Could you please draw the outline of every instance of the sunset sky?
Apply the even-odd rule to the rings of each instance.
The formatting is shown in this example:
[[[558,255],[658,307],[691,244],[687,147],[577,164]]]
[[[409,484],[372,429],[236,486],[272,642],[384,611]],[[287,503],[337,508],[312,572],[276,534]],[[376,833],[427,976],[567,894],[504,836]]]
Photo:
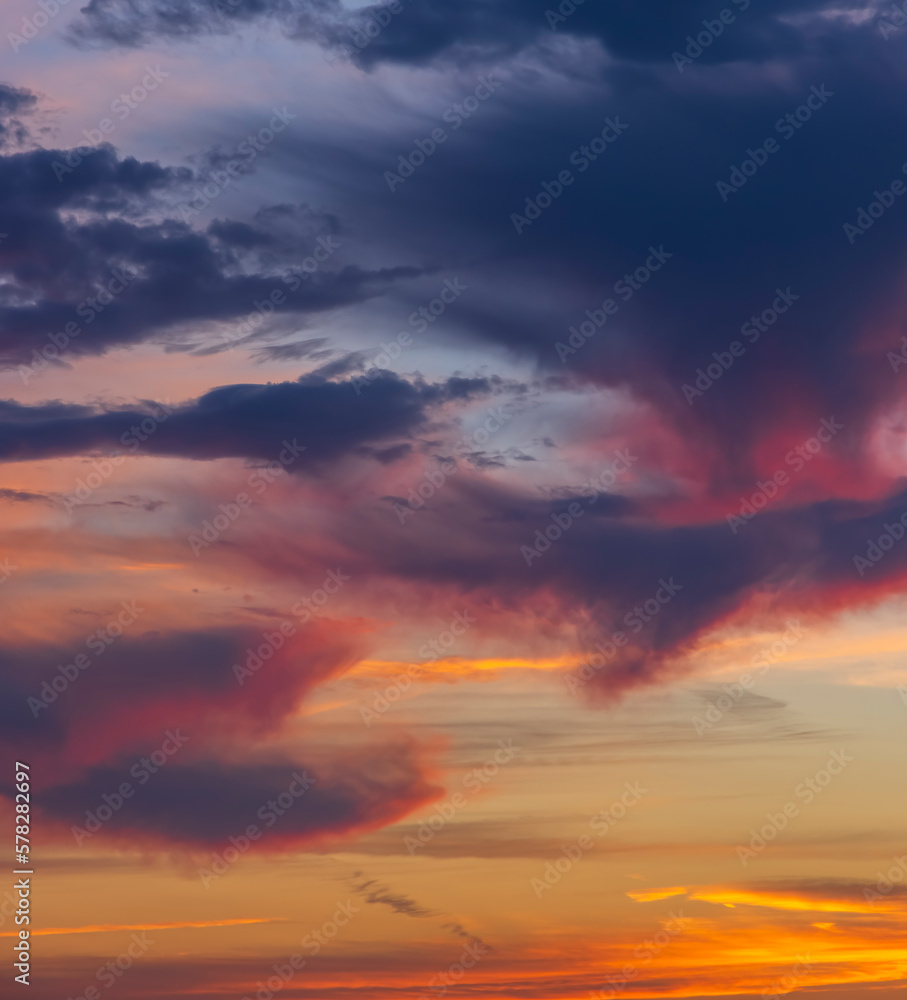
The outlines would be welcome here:
[[[907,372],[907,16],[903,4],[862,0],[395,0],[372,7],[341,0],[27,0],[0,6],[0,531],[2,807],[9,873],[0,883],[0,935],[12,954],[15,761],[28,762],[33,785],[32,1000],[542,1000],[797,996],[889,1000],[907,987],[907,743]]]

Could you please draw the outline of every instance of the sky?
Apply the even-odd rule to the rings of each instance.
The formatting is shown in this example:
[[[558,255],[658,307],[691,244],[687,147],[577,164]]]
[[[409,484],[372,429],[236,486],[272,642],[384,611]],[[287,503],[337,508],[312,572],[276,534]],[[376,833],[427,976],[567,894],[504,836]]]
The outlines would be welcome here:
[[[0,582],[5,624],[0,642],[0,803],[10,864],[0,884],[0,931],[14,995],[13,946],[28,929],[33,1000],[649,1000],[791,996],[887,1000],[907,986],[907,864],[903,836],[907,542],[907,103],[907,13],[901,3],[815,0],[395,0],[375,5],[327,0],[6,0],[0,13]],[[17,923],[14,836],[18,784],[29,792],[29,924]]]

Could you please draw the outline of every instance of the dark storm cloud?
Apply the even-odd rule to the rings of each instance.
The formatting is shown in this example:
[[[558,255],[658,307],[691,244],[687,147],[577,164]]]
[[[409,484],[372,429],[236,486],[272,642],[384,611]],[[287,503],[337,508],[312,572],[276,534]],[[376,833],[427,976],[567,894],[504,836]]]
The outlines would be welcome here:
[[[132,773],[135,792],[106,824],[105,836],[142,843],[151,842],[195,848],[220,846],[231,836],[242,835],[252,823],[261,829],[260,848],[266,851],[296,846],[321,837],[333,837],[388,823],[437,794],[438,790],[425,779],[411,747],[401,743],[346,756],[340,763],[308,765],[292,758],[264,763],[226,762],[214,759],[183,760],[177,756],[153,773],[139,764],[139,773]],[[89,768],[79,780],[45,789],[36,796],[38,806],[47,817],[84,828],[86,813],[104,802],[102,796],[116,790],[128,776],[135,760],[126,758],[109,765]],[[191,745],[191,729],[174,734]]]
[[[708,0],[649,0],[643,4],[626,0],[606,5],[578,1],[572,5],[555,0],[430,0],[411,4],[404,0],[349,11],[337,0],[170,0],[164,5],[151,0],[90,0],[72,34],[76,41],[131,46],[147,44],[156,38],[183,39],[235,29],[255,19],[273,19],[290,35],[346,51],[366,66],[382,61],[423,64],[445,55],[458,60],[504,58],[551,36],[553,32],[597,39],[620,58],[645,61],[664,61],[687,34],[702,30],[702,20],[713,22],[722,6]],[[704,62],[776,58],[802,52],[808,44],[802,31],[787,22],[829,8],[828,0],[776,0],[754,4],[751,0],[728,0],[727,7],[747,19],[747,31],[737,33],[723,46],[710,46]],[[822,21],[814,23],[814,31],[823,27]],[[556,16],[562,6],[567,16]]]
[[[448,88],[474,89],[473,69],[497,76],[503,85],[456,131],[443,118],[447,96],[403,125],[398,114],[364,140],[359,127],[287,137],[268,162],[292,177],[302,173],[357,223],[357,237],[423,269],[458,266],[469,290],[444,319],[447,337],[505,347],[547,370],[630,391],[649,406],[632,431],[644,440],[654,424],[674,431],[687,485],[700,504],[695,525],[662,524],[663,512],[629,500],[600,505],[529,568],[519,550],[563,508],[454,482],[434,508],[419,512],[399,531],[395,515],[348,530],[381,573],[515,594],[548,588],[603,619],[588,630],[598,640],[672,577],[683,589],[599,676],[617,689],[658,674],[668,657],[757,594],[822,595],[829,605],[861,601],[876,588],[895,587],[905,571],[902,546],[859,578],[851,559],[900,512],[903,496],[848,504],[833,498],[868,480],[867,431],[904,388],[885,356],[901,314],[888,311],[902,283],[906,197],[897,195],[864,234],[848,238],[843,227],[894,181],[907,181],[907,105],[903,72],[907,30],[885,39],[872,17],[862,21],[828,2],[586,4],[553,32],[543,14],[552,3],[422,1],[405,5],[358,53],[359,62],[389,61],[451,69]],[[323,456],[403,445],[425,420],[424,391],[388,375],[366,389],[359,401],[344,384],[222,388],[175,415],[146,444],[152,453],[273,457],[277,428],[298,427],[306,461],[319,458],[315,413],[324,414]],[[120,221],[90,226],[93,240],[115,227],[135,259],[147,239],[155,266],[166,268],[153,301],[139,298],[156,322],[217,315],[221,301],[235,308],[238,276],[224,277],[222,260],[241,252],[263,253],[273,244],[255,227],[215,226],[205,235]],[[343,14],[338,4],[241,4],[218,11],[187,0],[91,0],[81,30],[125,45],[213,30],[276,12],[287,29],[335,47],[376,11]],[[765,466],[832,415],[845,425],[829,459],[834,473],[811,481],[807,498],[766,512],[733,536],[714,498],[735,497],[775,470]],[[45,427],[41,410],[30,409],[28,425],[0,412],[0,454],[12,459],[115,445],[124,414],[78,414]],[[724,7],[739,9],[733,22],[680,73],[672,55]],[[391,192],[385,178],[437,124],[449,137]],[[91,205],[127,194],[100,186],[64,196]],[[778,302],[786,310],[753,339],[743,331]],[[356,353],[329,363],[321,378],[352,372],[364,358]],[[718,364],[723,372],[689,401],[682,386],[711,381],[698,373]],[[582,322],[594,328],[586,343],[558,353]],[[148,188],[177,182],[147,169],[135,178]],[[118,337],[140,320],[113,313]],[[575,44],[577,38],[603,38],[607,53]],[[111,155],[99,152],[98,171],[121,169]],[[500,460],[491,452],[473,458],[491,468]],[[161,302],[176,303],[172,313],[156,317]],[[62,206],[66,182],[49,194]],[[605,320],[606,299],[618,308]],[[358,286],[337,300],[354,301]],[[521,48],[520,64],[505,60]]]
[[[444,320],[447,338],[500,344],[551,369],[634,390],[686,436],[686,447],[714,483],[752,478],[756,447],[810,412],[838,414],[857,435],[899,389],[887,370],[882,346],[875,354],[860,349],[868,321],[893,293],[900,276],[900,230],[889,215],[851,245],[842,229],[881,188],[902,177],[907,109],[901,76],[907,33],[884,39],[876,23],[821,2],[752,3],[680,74],[671,53],[721,8],[704,3],[584,4],[553,32],[543,14],[550,4],[437,2],[404,6],[361,52],[361,58],[425,62],[435,53],[462,53],[474,48],[499,56],[527,40],[547,39],[544,55],[536,46],[532,74],[505,62],[490,73],[504,84],[456,131],[437,114],[449,138],[392,194],[384,180],[431,123],[390,124],[363,143],[354,130],[290,137],[273,150],[271,165],[295,176],[301,170],[324,189],[320,202],[342,205],[342,215],[357,219],[357,235],[424,269],[459,266],[470,290]],[[155,283],[155,297],[126,294],[105,312],[121,341],[136,337],[132,324],[221,317],[237,304],[244,277],[218,277],[217,253],[266,252],[269,240],[258,228],[217,224],[205,236],[174,233],[167,251],[215,277],[202,285],[170,270]],[[163,30],[165,13],[180,34],[273,12],[291,22],[303,14],[326,26],[371,15],[366,11],[342,15],[334,4],[240,5],[220,11],[192,3],[170,3],[157,18],[158,4],[93,1],[84,25],[115,24],[134,41]],[[736,340],[746,350],[708,391],[688,402],[683,391]],[[565,34],[605,37],[612,60],[584,62],[551,44]],[[359,301],[414,273],[397,270],[385,282],[357,274],[332,303]],[[755,343],[740,332],[747,321],[771,308],[782,290],[792,304]],[[569,347],[570,330],[597,315],[607,298],[619,309],[578,348]],[[537,217],[528,207],[566,168],[574,179]],[[752,177],[731,172],[768,139],[778,144]],[[597,156],[582,154],[610,119],[625,129]],[[664,261],[637,289],[632,274],[654,259],[651,248],[664,248]],[[734,177],[746,182],[723,197],[715,183]],[[403,292],[417,306],[424,288]],[[785,122],[800,107],[809,121]]]
[[[613,55],[623,59],[658,62],[668,60],[679,41],[701,29],[703,19],[713,21],[723,5],[705,0],[649,0],[643,4],[627,0],[606,5],[583,2],[562,5],[558,0],[499,0],[493,4],[477,0],[434,0],[428,4],[398,5],[398,12],[381,3],[358,11],[326,37],[336,45],[347,45],[360,63],[369,66],[385,61],[423,65],[443,57],[459,62],[505,58],[553,36],[552,32],[599,40]],[[777,0],[759,5],[742,0],[728,0],[726,7],[749,19],[748,31],[732,38],[726,46],[711,46],[703,58],[706,63],[742,60],[762,60],[801,52],[805,44],[801,34],[781,19],[828,7],[827,0]],[[372,39],[367,31],[370,21],[387,20],[387,26]],[[305,34],[309,22],[303,21],[299,30]],[[361,33],[369,40],[360,49]],[[394,15],[389,18],[381,12],[389,10]],[[568,12],[557,17],[561,6]]]
[[[220,386],[194,401],[171,407],[148,403],[134,409],[99,412],[91,408],[52,403],[29,406],[12,401],[0,401],[0,461],[15,461],[107,450],[204,459],[231,457],[275,460],[280,452],[284,463],[295,472],[363,451],[387,462],[406,454],[405,439],[427,428],[433,409],[448,402],[461,402],[498,392],[507,384],[496,378],[452,378],[443,383],[409,382],[385,371],[364,385],[351,381],[331,382],[319,375],[304,375],[298,382]]]
[[[36,782],[36,805],[46,818],[62,825],[85,825],[87,811],[97,808],[126,781],[134,787],[126,808],[118,809],[103,834],[131,845],[213,847],[255,822],[269,834],[265,851],[387,824],[438,794],[423,775],[415,747],[403,742],[341,752],[315,750],[301,756],[262,746],[263,735],[273,736],[307,691],[354,660],[353,643],[327,627],[311,626],[273,649],[265,671],[243,686],[234,668],[266,639],[262,630],[245,627],[167,634],[129,634],[128,627],[139,628],[145,609],[131,601],[126,634],[113,637],[106,623],[94,631],[80,648],[4,647],[0,652],[0,723],[6,739],[38,761],[46,756],[57,760],[52,781]],[[293,809],[275,809],[269,805],[294,784]],[[245,752],[240,763],[233,752],[247,742],[255,744],[265,760]],[[163,749],[166,767],[151,752]],[[308,784],[301,793],[298,778],[301,771]],[[3,785],[0,793],[14,795],[13,786]]]
[[[110,146],[77,151],[40,149],[0,157],[0,218],[5,237],[0,242],[0,273],[6,281],[0,293],[0,359],[8,366],[27,363],[24,377],[29,379],[51,364],[86,354],[98,354],[115,345],[134,344],[185,322],[228,321],[254,313],[258,302],[274,313],[273,301],[289,315],[316,314],[381,295],[400,280],[418,275],[418,270],[401,266],[366,271],[354,265],[321,268],[315,275],[300,270],[299,263],[314,251],[316,234],[337,232],[337,219],[299,206],[257,213],[255,224],[217,220],[201,233],[180,220],[136,221],[151,206],[166,215],[166,202],[186,194],[197,176],[187,168],[172,168],[118,156]],[[331,255],[319,250],[319,261]]]
[[[312,244],[318,246],[318,237],[342,235],[346,238],[347,234],[339,218],[332,213],[319,211],[306,204],[280,204],[265,207],[256,211],[252,222],[240,222],[228,219],[215,219],[206,229],[207,234],[218,242],[223,249],[237,251],[237,259],[245,259],[255,251],[256,259],[274,266],[288,258],[299,257],[302,253],[311,254]],[[212,169],[223,169],[225,154],[209,151],[204,157]],[[341,242],[334,240],[328,243],[328,249],[338,250]]]
[[[616,694],[666,675],[702,635],[756,601],[770,605],[778,625],[791,613],[803,617],[872,601],[900,590],[907,575],[907,542],[894,542],[907,516],[907,493],[872,502],[830,501],[767,509],[733,531],[724,516],[693,525],[659,523],[641,502],[614,505],[597,517],[585,510],[571,518],[567,502],[545,503],[499,486],[453,477],[424,509],[409,513],[403,525],[394,515],[371,514],[361,507],[337,526],[336,533],[364,561],[357,574],[371,570],[381,577],[391,575],[418,585],[451,586],[473,601],[490,594],[500,606],[526,607],[534,596],[556,599],[576,626],[582,645],[598,659],[587,690]],[[561,529],[551,543],[543,534],[557,524]]]
[[[202,630],[162,634],[145,628],[147,610],[140,600],[126,600],[122,606],[98,613],[84,639],[69,646],[0,647],[0,720],[7,739],[27,742],[36,753],[62,741],[76,745],[93,740],[97,727],[123,715],[131,716],[130,732],[116,737],[123,746],[142,745],[141,741],[164,726],[190,725],[199,743],[203,734],[217,733],[227,711],[237,736],[245,728],[269,728],[285,717],[308,689],[350,662],[352,643],[310,627],[270,660],[268,671],[255,678],[255,684],[240,685],[234,665],[245,663],[249,650],[263,642],[262,631],[247,627]],[[292,647],[303,666],[289,654]]]
[[[628,386],[683,433],[692,458],[720,455],[707,477],[752,479],[756,446],[794,425],[835,412],[856,435],[902,390],[885,358],[886,341],[867,346],[867,337],[899,291],[904,255],[900,218],[907,204],[899,199],[865,234],[849,240],[843,228],[883,189],[905,179],[907,106],[900,68],[907,49],[907,31],[886,41],[874,26],[830,17],[820,23],[831,54],[802,26],[807,50],[770,67],[739,63],[716,68],[700,61],[680,75],[673,64],[593,67],[563,90],[504,67],[498,73],[504,85],[456,132],[440,118],[447,99],[437,101],[437,114],[372,137],[369,147],[309,136],[303,153],[350,215],[412,262],[456,268],[470,290],[445,319],[447,342],[501,344],[547,368],[614,386]],[[435,125],[445,127],[449,138],[391,194],[384,179]],[[745,349],[711,386],[699,375],[736,341]],[[713,52],[755,31],[756,5],[714,43]],[[611,119],[627,127],[594,159],[582,152]],[[768,140],[776,142],[750,177],[734,171]],[[274,159],[290,172],[302,161],[303,151],[290,141]],[[777,301],[785,310],[761,330],[747,323],[771,311]],[[609,298],[618,310],[599,327],[591,319]],[[708,390],[688,401],[682,388],[698,379]],[[582,71],[552,55],[545,68]],[[552,203],[540,210],[526,208],[541,195]],[[556,180],[564,168],[574,177],[566,187]],[[570,331],[586,323],[587,341]]]

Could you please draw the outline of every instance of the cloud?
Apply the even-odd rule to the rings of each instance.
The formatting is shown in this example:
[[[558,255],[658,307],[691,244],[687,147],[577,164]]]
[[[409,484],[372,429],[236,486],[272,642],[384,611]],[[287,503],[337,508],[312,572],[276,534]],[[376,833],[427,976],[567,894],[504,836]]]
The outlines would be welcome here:
[[[30,137],[29,129],[22,119],[31,115],[37,108],[37,97],[29,90],[0,83],[0,148],[19,146],[26,142]]]
[[[133,745],[137,749],[167,727],[188,726],[196,733],[216,733],[226,714],[231,714],[237,734],[273,730],[316,683],[347,668],[355,659],[359,650],[353,627],[341,638],[322,626],[312,625],[287,640],[252,683],[241,687],[234,664],[245,664],[251,651],[265,641],[261,630],[243,627],[168,632],[147,631],[144,625],[146,610],[139,601],[133,599],[108,615],[115,625],[108,634],[106,622],[74,646],[6,646],[0,649],[0,689],[3,693],[2,721],[8,733],[28,742],[37,752],[48,752],[64,743],[73,762]],[[109,724],[123,714],[130,717],[130,732]],[[73,674],[72,664],[79,653],[86,658]],[[301,657],[305,669],[299,669],[293,657]]]
[[[292,342],[287,344],[271,345],[263,347],[255,351],[254,355],[256,363],[260,364],[273,361],[279,361],[298,360],[310,357],[318,358],[322,353],[330,353],[324,349],[329,342],[328,338],[310,338],[305,340]]]
[[[465,463],[441,477],[442,487],[421,506],[410,506],[411,493],[369,492],[352,503],[336,504],[330,466],[343,458],[374,459],[369,473],[380,487],[410,475],[413,490],[442,447],[426,439],[448,422],[444,436],[450,436],[462,406],[521,386],[496,378],[451,378],[441,382],[407,381],[387,371],[359,391],[353,381],[331,382],[316,374],[281,384],[224,386],[174,408],[156,424],[152,408],[102,412],[85,406],[0,404],[0,457],[8,461],[88,453],[117,447],[147,419],[153,424],[140,453],[204,460],[230,457],[283,462],[290,473],[312,475],[312,503],[325,505],[322,532],[345,551],[344,563],[359,576],[464,594],[491,593],[502,606],[527,607],[555,599],[575,624],[577,640],[593,661],[585,692],[616,695],[682,672],[687,654],[711,631],[769,606],[777,616],[828,614],[897,593],[907,573],[907,547],[898,546],[867,563],[870,544],[907,511],[907,494],[901,489],[873,500],[816,499],[814,489],[791,489],[749,519],[739,517],[739,498],[728,492],[690,524],[675,515],[670,498],[646,496],[644,458],[634,465],[640,479],[626,484],[626,494],[593,495],[565,487],[546,493],[492,478],[497,472]],[[278,575],[298,572],[305,546],[297,540],[291,523],[258,523],[253,542],[236,538],[225,558],[241,560]],[[830,482],[839,480],[834,464],[848,461],[829,451]],[[559,525],[555,539],[544,532]]]
[[[361,870],[353,873],[350,880],[355,893],[369,904],[387,906],[395,913],[418,919],[444,917],[439,911],[428,909],[409,896],[395,892],[389,887],[373,879],[355,881],[363,876]],[[445,919],[440,926],[456,937],[475,942],[489,951],[494,950],[478,936],[469,932],[460,921]]]
[[[809,878],[792,878],[782,881],[764,880],[754,883],[687,887],[683,886],[627,892],[628,897],[640,902],[683,896],[688,899],[702,901],[722,906],[742,906],[794,912],[840,914],[862,914],[883,917],[888,912],[903,913],[907,902],[907,890],[896,885],[883,896],[875,891],[875,884],[852,880]],[[867,897],[866,890],[870,890],[879,898]]]
[[[173,760],[135,788],[135,793],[105,825],[104,835],[127,845],[140,843],[196,849],[221,846],[230,836],[239,836],[253,823],[263,830],[260,846],[265,851],[285,850],[320,840],[348,835],[387,824],[440,794],[440,789],[427,779],[412,748],[406,744],[391,744],[323,760],[313,767],[299,757],[257,763],[198,758],[188,762]],[[103,803],[103,795],[117,789],[129,772],[126,759],[106,766],[88,768],[79,780],[45,789],[35,797],[45,817],[60,824],[84,826],[86,810]],[[300,777],[315,782],[300,795]],[[296,794],[290,805],[285,802]]]
[[[53,502],[53,498],[48,494],[5,488],[0,489],[0,500],[11,502],[36,503],[48,503]]]
[[[393,912],[413,917],[429,917],[437,915],[434,911],[427,909],[408,896],[394,892],[386,886],[382,885],[373,879],[352,883],[355,890],[367,903],[387,905]]]
[[[398,265],[367,271],[353,264],[321,268],[312,275],[295,264],[313,252],[315,234],[337,232],[337,219],[305,207],[281,206],[257,213],[255,225],[218,219],[203,233],[173,218],[175,200],[191,198],[191,184],[203,178],[189,169],[119,157],[111,146],[76,150],[40,149],[0,156],[0,212],[5,232],[0,245],[0,274],[4,279],[0,302],[1,362],[8,367],[29,364],[31,378],[50,364],[64,364],[82,355],[101,354],[113,346],[135,344],[188,323],[228,322],[253,315],[260,326],[263,316],[254,303],[267,301],[268,309],[297,317],[322,313],[381,295],[398,282],[418,275],[420,270]]]
[[[609,59],[577,59],[575,49],[526,55],[535,76],[502,59],[494,72],[504,86],[475,114],[391,198],[375,199],[375,186],[425,124],[426,106],[408,118],[397,108],[364,150],[354,128],[311,129],[275,145],[268,168],[292,178],[303,173],[317,190],[313,203],[338,206],[336,214],[307,209],[311,232],[358,220],[349,247],[379,244],[410,268],[318,276],[284,308],[304,316],[393,291],[411,302],[425,291],[410,279],[442,267],[460,268],[470,290],[458,304],[449,344],[501,346],[545,370],[626,393],[644,408],[638,434],[673,433],[669,461],[707,493],[732,479],[745,484],[767,472],[758,460],[775,438],[832,414],[845,422],[851,445],[851,480],[869,472],[858,443],[901,392],[886,366],[884,349],[901,338],[884,320],[901,282],[897,228],[880,223],[853,247],[841,230],[886,172],[897,178],[903,158],[878,138],[907,121],[898,86],[889,81],[905,40],[884,41],[871,24],[833,14],[829,4],[808,0],[749,5],[693,66],[678,74],[670,52],[714,12],[705,3],[659,4],[655,26],[646,12],[584,4],[554,33],[546,23],[544,6],[434,2],[405,8],[363,51],[363,57],[421,60],[511,38],[607,37]],[[219,220],[201,234],[141,227],[156,256],[175,262],[142,296],[128,289],[81,335],[90,350],[105,349],[95,341],[128,343],[186,321],[224,321],[252,311],[252,301],[273,290],[230,270],[232,258],[277,251],[278,207],[250,223]],[[160,13],[155,29],[191,34],[210,15],[214,27],[266,16],[279,6],[243,3],[221,14],[206,4],[173,2],[162,12],[156,4],[95,1],[84,16],[138,31]],[[716,187],[765,138],[774,138],[780,148],[745,185],[723,200]],[[517,234],[512,220],[566,167],[575,178],[532,225]],[[684,391],[737,339],[746,350],[702,395],[688,402]],[[610,297],[620,311],[562,361],[557,349]],[[740,331],[770,308],[780,287],[798,298],[755,343]],[[366,17],[328,4],[280,4],[287,17]],[[799,129],[784,123],[815,88],[831,95]],[[613,116],[628,127],[600,156],[583,155]],[[808,199],[791,194],[813,189],[816,172],[835,163],[835,183]],[[260,360],[285,360],[308,347],[258,346]],[[651,258],[650,246],[671,256],[640,284],[633,277]],[[840,134],[851,135],[861,157],[841,156]],[[451,73],[444,83],[459,99],[462,76]],[[367,360],[354,351],[335,377]],[[60,186],[64,189],[94,163],[90,157]],[[164,189],[193,179],[161,178]],[[48,314],[34,325],[55,330]],[[780,80],[768,56],[785,66]],[[31,321],[16,311],[8,321]]]
[[[236,668],[267,640],[267,629],[238,628],[164,634],[154,632],[99,641],[95,631],[84,644],[88,663],[75,661],[78,650],[37,646],[0,649],[0,685],[4,741],[28,751],[35,762],[55,760],[54,777],[35,781],[35,803],[58,839],[68,842],[73,824],[84,829],[87,814],[128,781],[135,792],[103,828],[103,838],[127,847],[178,847],[191,851],[214,846],[256,822],[269,833],[262,849],[271,851],[361,832],[391,823],[439,795],[412,742],[398,741],[334,748],[286,746],[282,730],[300,702],[315,685],[346,669],[358,656],[354,623],[338,631],[334,623],[315,623],[270,648],[261,670],[241,685]],[[283,796],[301,773],[315,781],[284,812],[269,803]],[[169,740],[173,746],[164,765],[149,756]],[[4,784],[2,794],[12,797],[16,790]]]
[[[243,220],[219,219],[202,232],[166,215],[200,177],[192,170],[122,158],[110,147],[95,148],[57,179],[64,149],[0,156],[0,210],[10,237],[0,244],[0,323],[8,365],[25,363],[93,297],[92,318],[66,349],[74,357],[246,315],[284,281],[307,241],[357,220],[350,249],[380,247],[385,266],[332,265],[306,279],[285,310],[306,318],[387,294],[424,306],[427,275],[458,268],[468,288],[445,330],[445,349],[507,353],[540,373],[551,399],[585,386],[589,408],[570,402],[575,438],[540,418],[531,437],[563,442],[547,464],[510,442],[471,448],[448,485],[401,525],[394,508],[423,482],[417,463],[471,400],[500,391],[492,378],[407,379],[385,371],[363,388],[350,377],[368,364],[368,351],[332,349],[322,336],[273,345],[252,334],[257,361],[305,360],[321,367],[293,383],[222,386],[176,406],[141,444],[141,454],[273,461],[289,440],[303,447],[290,471],[315,473],[312,491],[329,512],[318,529],[376,583],[493,599],[496,606],[551,609],[574,623],[583,650],[609,649],[584,690],[613,694],[675,677],[703,635],[758,608],[815,615],[860,606],[903,589],[907,546],[894,546],[860,574],[853,560],[907,509],[901,465],[903,383],[885,357],[899,341],[903,267],[899,205],[857,240],[842,230],[879,187],[903,176],[907,115],[901,73],[907,35],[884,41],[872,21],[818,0],[770,0],[741,7],[736,20],[680,73],[672,54],[716,12],[707,2],[583,5],[554,32],[543,3],[423,0],[405,7],[354,58],[370,70],[379,127],[363,144],[361,128],[337,120],[275,145],[269,169],[308,182],[318,209],[278,205]],[[332,48],[346,44],[381,7],[349,12],[338,3],[246,1],[219,12],[202,0],[90,0],[77,30],[82,39],[131,46],[228,30],[270,17],[287,33]],[[150,402],[124,407],[0,404],[0,459],[13,462],[117,449],[158,412]],[[585,497],[551,468],[566,451],[593,464],[616,438],[639,449],[638,477],[591,507],[546,547],[544,533]],[[378,199],[382,176],[453,100],[477,85],[467,72],[493,72],[503,86],[396,191]],[[829,418],[843,429],[784,494],[733,533],[725,521]],[[238,540],[229,553],[277,576],[292,576],[306,526],[300,519],[296,534],[263,528],[250,546]],[[392,62],[408,81],[441,80],[410,114],[388,95]],[[345,458],[368,459],[367,487],[351,501],[328,466]],[[109,302],[96,301],[113,268],[133,276]],[[277,668],[291,700],[305,687]],[[543,549],[527,564],[524,551],[541,533]],[[259,716],[278,710],[268,685]],[[770,138],[777,151],[751,155]]]
[[[404,524],[389,504],[367,501],[334,513],[330,533],[350,553],[346,562],[357,575],[437,592],[448,602],[463,600],[473,609],[492,599],[496,608],[520,609],[525,620],[547,620],[552,600],[576,630],[576,640],[592,664],[579,690],[617,695],[640,685],[670,680],[686,669],[687,656],[712,631],[755,615],[778,624],[791,614],[807,625],[840,609],[862,607],[900,592],[907,572],[907,544],[893,545],[867,569],[854,561],[865,558],[870,544],[907,511],[907,493],[902,491],[876,501],[790,500],[764,510],[733,533],[723,515],[692,524],[670,522],[641,498],[620,498],[599,510],[584,498],[576,518],[569,514],[570,500],[548,500],[520,487],[490,482],[486,475],[462,470],[448,477],[422,509],[410,509]],[[265,528],[242,556],[270,572],[290,573],[297,557],[282,540],[269,540]],[[558,520],[568,526],[549,543],[543,532]]]
[[[643,11],[627,3],[606,8],[578,3],[568,15],[557,17],[558,6],[541,1],[503,0],[491,6],[481,0],[430,0],[414,6],[380,3],[350,11],[337,0],[251,0],[214,6],[199,0],[169,0],[165,7],[147,0],[91,0],[71,34],[76,42],[134,47],[151,44],[155,38],[182,40],[239,29],[254,20],[271,20],[288,35],[345,52],[368,68],[382,61],[422,65],[444,58],[457,61],[502,59],[552,38],[554,33],[594,39],[619,58],[647,62],[671,61],[673,50],[717,12],[706,0],[688,0],[682,3],[656,0]],[[745,60],[762,60],[804,52],[805,33],[794,25],[805,20],[814,33],[830,26],[818,16],[829,6],[828,0],[774,0],[750,11],[746,0],[736,0],[730,9],[748,18],[747,31],[728,34],[725,44],[706,47],[704,63]]]
[[[574,47],[494,63],[501,89],[455,132],[442,117],[444,105],[462,101],[476,78],[435,59],[406,77],[432,85],[431,97],[407,114],[388,95],[381,129],[364,150],[353,129],[314,130],[276,149],[272,166],[288,176],[303,169],[344,216],[361,220],[357,238],[370,237],[414,264],[455,270],[470,288],[452,312],[444,343],[453,350],[504,349],[548,372],[626,395],[640,409],[637,435],[669,437],[664,466],[692,478],[706,495],[733,480],[744,486],[775,470],[760,460],[779,437],[807,436],[822,417],[835,416],[847,426],[852,480],[873,481],[862,439],[897,406],[903,391],[884,355],[902,340],[898,320],[903,280],[898,227],[882,219],[852,244],[842,230],[886,183],[902,178],[906,153],[885,142],[891,120],[907,126],[898,73],[907,35],[884,40],[874,24],[831,15],[828,4],[751,4],[693,66],[678,74],[670,52],[715,13],[704,4],[661,5],[655,30],[646,10],[581,5],[562,30],[572,32],[591,17],[606,19],[615,37],[647,39],[652,59],[612,53],[604,57]],[[408,5],[363,53],[379,52],[419,19],[438,16],[438,35],[457,36],[457,17],[486,29],[499,17],[518,19],[525,6],[475,5]],[[375,198],[375,187],[434,123],[450,136],[392,196]],[[719,190],[755,148],[771,138],[778,146],[760,168],[725,198]],[[601,153],[601,134],[608,120],[622,122],[626,130]],[[536,198],[552,200],[518,233],[513,217],[535,215]],[[841,154],[842,133],[859,143],[860,156]],[[379,93],[392,89],[392,71],[383,70],[375,83]],[[573,180],[551,198],[557,176],[566,168]],[[795,116],[808,98],[817,108],[804,123]],[[549,37],[562,37],[545,27],[543,5],[532,15]],[[423,286],[400,291],[416,307]],[[816,173],[832,176],[829,184],[815,190]],[[603,323],[606,299],[619,310]],[[728,350],[735,341],[745,352],[735,359]],[[661,250],[670,256],[652,272]]]
[[[217,8],[203,0],[169,0],[163,6],[153,0],[117,0],[113,3],[91,0],[84,10],[85,22],[74,26],[70,36],[78,43],[102,42],[119,46],[132,47],[140,45],[156,37],[172,39],[191,38],[201,34],[223,33],[232,25],[241,25],[257,18],[274,16],[279,13],[281,7],[266,0],[244,0],[240,3],[224,3]],[[290,9],[298,6],[291,1]]]
[[[175,456],[200,460],[231,457],[280,461],[289,471],[299,472],[351,454],[369,454],[384,462],[406,455],[405,439],[427,428],[437,408],[449,402],[462,402],[499,392],[510,384],[496,378],[455,378],[436,383],[406,381],[390,372],[381,372],[364,384],[353,381],[329,381],[320,374],[305,375],[295,382],[220,386],[193,401],[171,407],[146,403],[132,409],[107,409],[50,403],[31,406],[0,400],[0,461],[17,461],[111,450]],[[396,446],[389,449],[374,447],[385,443]]]

